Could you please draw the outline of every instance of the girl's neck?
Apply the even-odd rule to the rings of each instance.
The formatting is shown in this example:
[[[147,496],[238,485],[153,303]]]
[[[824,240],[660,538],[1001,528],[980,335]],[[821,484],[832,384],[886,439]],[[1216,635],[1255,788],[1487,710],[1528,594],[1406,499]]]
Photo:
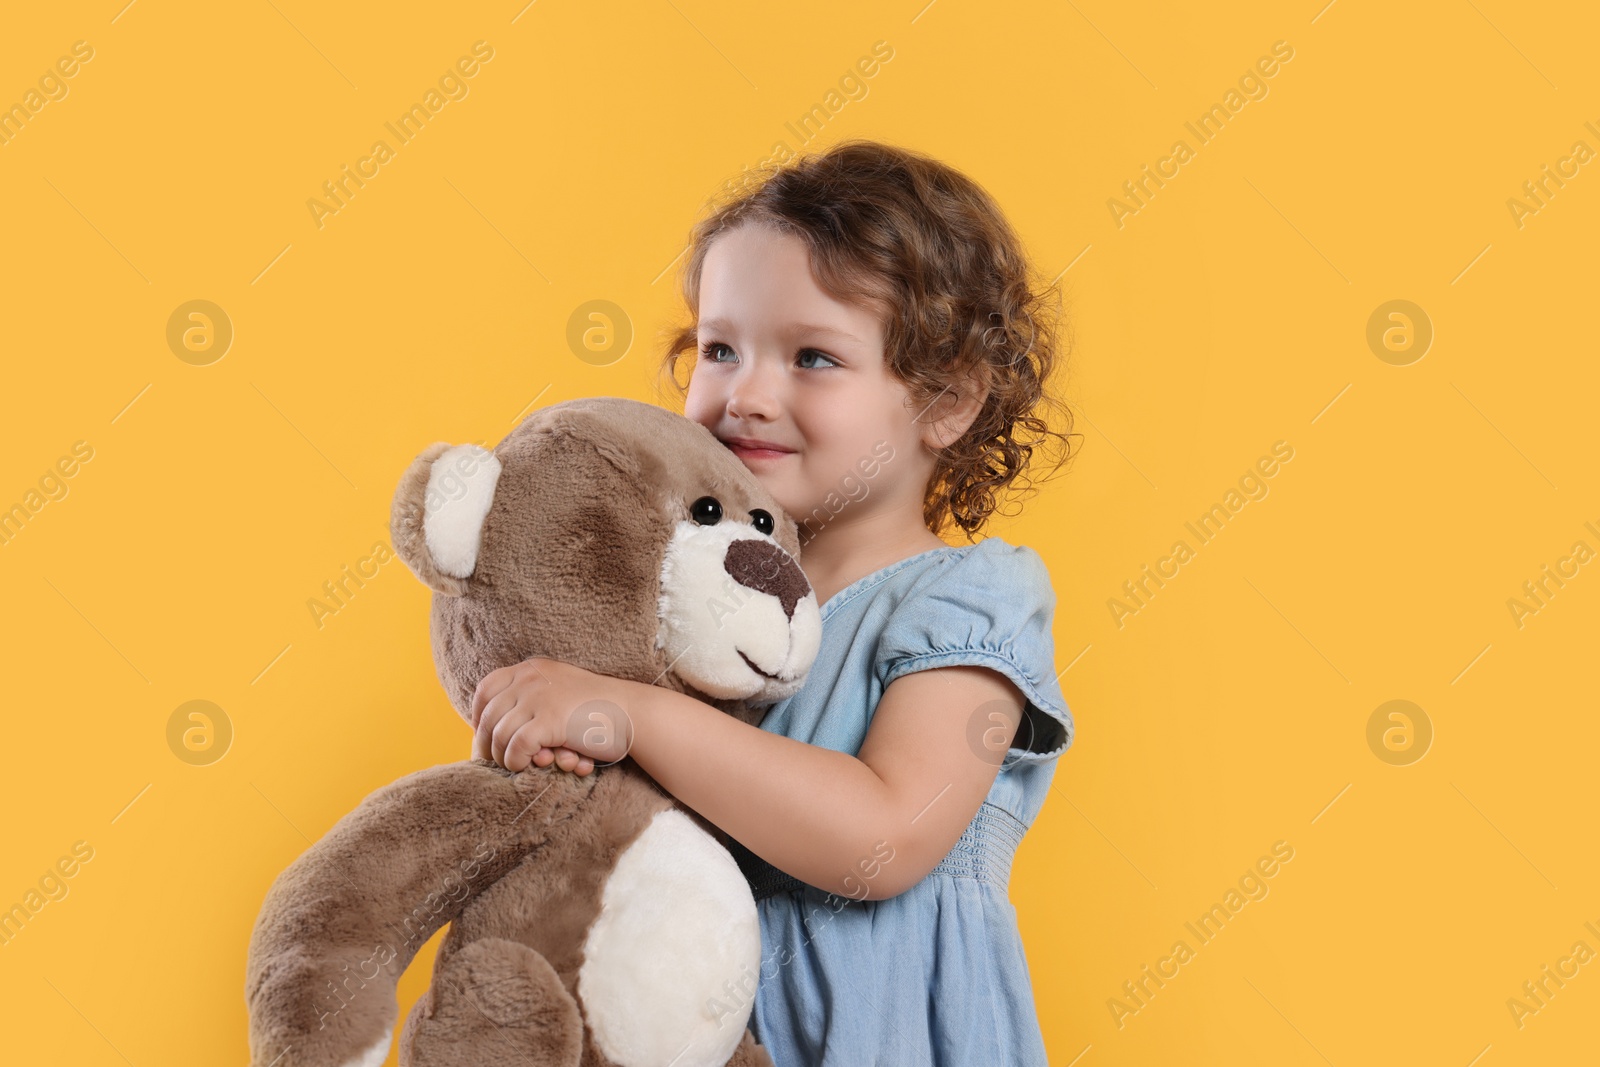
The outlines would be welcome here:
[[[824,604],[836,593],[858,580],[896,562],[932,549],[947,547],[947,543],[918,522],[911,526],[903,515],[889,514],[850,517],[847,513],[840,515],[807,540],[802,532],[800,564],[817,597],[818,605]]]

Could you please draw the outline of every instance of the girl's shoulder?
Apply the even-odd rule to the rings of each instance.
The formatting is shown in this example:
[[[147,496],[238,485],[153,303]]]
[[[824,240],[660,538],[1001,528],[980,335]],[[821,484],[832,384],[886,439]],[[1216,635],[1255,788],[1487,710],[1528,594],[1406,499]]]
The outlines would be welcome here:
[[[1050,577],[1048,568],[1040,554],[1030,546],[1010,543],[998,537],[990,537],[968,547],[969,551],[962,557],[962,563],[968,567],[970,573],[1000,581],[1024,581],[1040,584],[1045,590],[1050,590]]]
[[[926,565],[918,570],[903,587],[902,606],[920,594],[933,596],[937,601],[950,603],[962,601],[997,609],[1008,607],[1024,614],[1037,609],[1054,610],[1055,597],[1048,566],[1037,551],[1025,545],[1012,544],[997,537],[991,537],[970,545],[952,546],[927,553]]]
[[[908,568],[879,612],[884,624],[879,642],[881,659],[889,666],[904,658],[968,650],[1018,657],[1039,657],[1050,653],[1049,645],[1056,599],[1046,563],[1034,549],[990,538],[974,544],[932,550],[924,555],[921,568]]]

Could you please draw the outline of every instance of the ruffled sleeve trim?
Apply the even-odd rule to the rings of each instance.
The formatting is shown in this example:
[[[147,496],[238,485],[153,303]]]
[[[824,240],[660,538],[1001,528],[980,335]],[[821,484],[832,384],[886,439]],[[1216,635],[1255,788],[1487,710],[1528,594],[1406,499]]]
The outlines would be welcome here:
[[[886,676],[884,687],[897,678],[914,671],[954,666],[981,666],[996,670],[1015,683],[1027,700],[1017,739],[1005,758],[1008,764],[1021,761],[1041,762],[1058,757],[1072,744],[1074,730],[1072,717],[1065,704],[1052,699],[1030,674],[1010,653],[985,649],[959,649],[931,652],[900,661]]]
[[[1047,761],[1060,755],[1073,743],[1074,722],[1055,674],[1052,626],[1055,598],[1047,567],[1036,551],[990,537],[957,555],[946,556],[895,610],[880,639],[878,659],[883,687],[913,671],[954,666],[979,666],[993,669],[1012,681],[1026,698],[1023,717],[1005,763]]]

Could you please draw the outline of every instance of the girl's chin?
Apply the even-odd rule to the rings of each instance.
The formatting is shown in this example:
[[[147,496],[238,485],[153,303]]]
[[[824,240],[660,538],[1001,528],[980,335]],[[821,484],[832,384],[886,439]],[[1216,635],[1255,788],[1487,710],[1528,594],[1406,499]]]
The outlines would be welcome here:
[[[752,472],[756,479],[785,513],[791,516],[797,514],[796,507],[802,507],[798,514],[806,514],[809,510],[794,499],[796,495],[786,479],[778,477],[772,473],[757,469]]]

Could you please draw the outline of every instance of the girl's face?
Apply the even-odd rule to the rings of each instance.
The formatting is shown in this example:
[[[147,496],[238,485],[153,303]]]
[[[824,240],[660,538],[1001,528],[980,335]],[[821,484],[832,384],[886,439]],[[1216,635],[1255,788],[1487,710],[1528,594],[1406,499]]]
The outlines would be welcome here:
[[[883,322],[871,311],[835,300],[813,281],[806,243],[766,225],[744,225],[716,239],[703,260],[698,313],[699,354],[688,386],[685,413],[732,449],[796,523],[813,517],[812,532],[843,506],[853,515],[839,514],[846,523],[889,509],[907,508],[921,522],[922,491],[934,465],[906,387],[889,373],[883,354]],[[772,448],[741,447],[741,439]]]

